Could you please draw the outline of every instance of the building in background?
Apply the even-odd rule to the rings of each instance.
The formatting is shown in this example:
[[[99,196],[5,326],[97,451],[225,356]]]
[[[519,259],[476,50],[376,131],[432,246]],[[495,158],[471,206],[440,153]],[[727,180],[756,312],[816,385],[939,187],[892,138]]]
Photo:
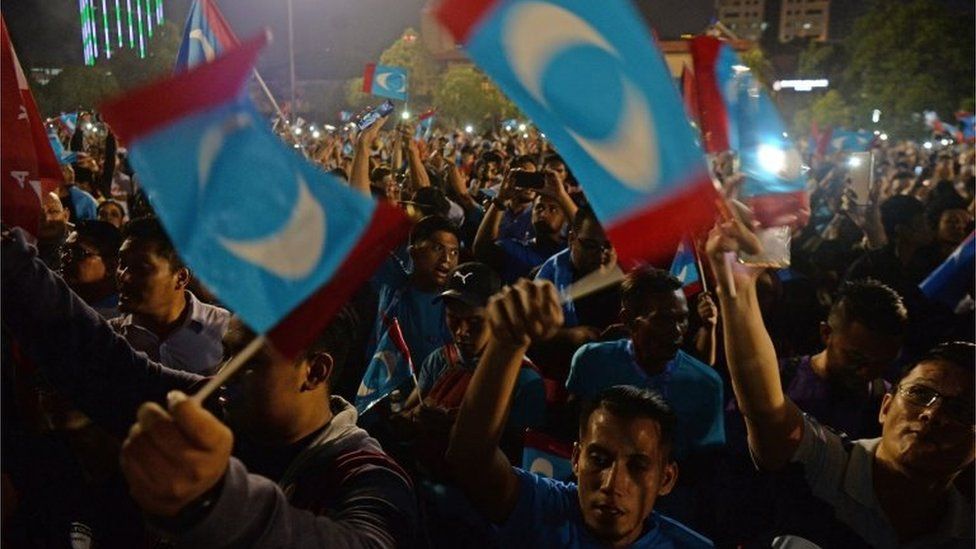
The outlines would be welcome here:
[[[828,40],[830,0],[780,0],[781,4],[779,13],[778,40],[782,43],[788,42],[796,38],[811,38],[818,41],[824,41]]]
[[[766,18],[766,0],[717,0],[716,15],[719,21],[739,38],[757,42],[768,25]]]

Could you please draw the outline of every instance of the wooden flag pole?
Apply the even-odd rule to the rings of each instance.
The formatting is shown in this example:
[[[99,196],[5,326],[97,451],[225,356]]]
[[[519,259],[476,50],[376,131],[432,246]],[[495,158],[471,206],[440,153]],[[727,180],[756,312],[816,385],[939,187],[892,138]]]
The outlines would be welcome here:
[[[236,355],[209,380],[200,390],[190,397],[201,404],[218,388],[224,384],[257,352],[262,348],[266,341],[265,335],[259,335],[253,340],[240,352]]]

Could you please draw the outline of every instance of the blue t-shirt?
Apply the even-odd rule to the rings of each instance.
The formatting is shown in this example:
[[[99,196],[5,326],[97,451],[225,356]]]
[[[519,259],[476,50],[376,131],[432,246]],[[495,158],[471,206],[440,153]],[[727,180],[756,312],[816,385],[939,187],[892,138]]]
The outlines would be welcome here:
[[[505,255],[504,266],[501,276],[503,284],[512,284],[520,278],[527,277],[532,269],[540,265],[550,257],[566,248],[565,244],[537,240],[521,241],[513,239],[496,240],[496,245]]]
[[[72,203],[74,219],[71,221],[76,222],[83,220],[93,220],[97,219],[97,211],[98,203],[92,195],[73,185],[68,187]]]
[[[520,213],[514,213],[508,209],[504,211],[502,220],[500,223],[497,239],[501,240],[508,239],[512,239],[520,241],[526,241],[530,239],[534,236],[534,229],[532,223],[532,206],[524,208]]]
[[[371,281],[378,294],[378,312],[373,333],[373,338],[366,357],[370,358],[375,354],[376,346],[386,329],[383,318],[396,318],[399,322],[403,336],[415,364],[440,347],[452,341],[446,322],[444,303],[437,299],[440,292],[423,292],[411,286],[408,281],[408,275],[403,261],[392,255],[376,273]]]
[[[576,484],[557,481],[530,473],[518,468],[512,468],[518,479],[518,498],[515,508],[505,523],[498,527],[501,547],[530,547],[537,549],[553,547],[567,548],[607,547],[596,539],[589,534],[580,511]],[[714,547],[710,541],[678,522],[652,511],[645,521],[644,529],[645,533],[632,544],[632,548],[701,548]]]
[[[604,389],[616,385],[632,385],[657,391],[666,399],[676,415],[674,455],[679,460],[690,453],[725,445],[723,385],[720,377],[713,369],[680,350],[661,374],[649,375],[636,363],[632,341],[628,338],[615,341],[585,344],[574,354],[566,385],[569,393],[589,400]]]
[[[565,249],[551,257],[543,263],[535,278],[537,280],[547,280],[552,282],[560,294],[568,290],[574,281],[574,273],[569,249]],[[567,300],[563,305],[564,327],[574,327],[579,325],[575,304],[574,300]]]

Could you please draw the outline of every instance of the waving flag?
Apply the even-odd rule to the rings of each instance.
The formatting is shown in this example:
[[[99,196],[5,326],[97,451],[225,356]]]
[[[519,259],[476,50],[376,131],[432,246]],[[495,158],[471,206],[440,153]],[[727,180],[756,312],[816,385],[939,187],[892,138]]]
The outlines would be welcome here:
[[[710,89],[699,88],[700,103],[708,98],[708,109],[702,108],[702,124],[710,152],[718,152],[721,145],[737,151],[745,180],[740,195],[752,206],[756,219],[766,226],[775,225],[785,216],[808,210],[805,180],[802,174],[800,154],[788,138],[782,120],[767,93],[730,46],[712,36],[698,36],[692,40],[692,55],[696,64],[695,73],[700,85],[707,85]]]
[[[676,277],[681,281],[683,290],[686,296],[690,296],[700,292],[703,288],[701,275],[698,268],[694,247],[687,239],[683,239],[680,244],[676,252],[670,268],[670,273]]]
[[[355,400],[357,409],[361,415],[374,404],[415,376],[409,350],[405,342],[397,319],[384,319],[386,329],[366,370]]]
[[[687,64],[682,66],[680,81],[682,97],[689,119],[700,125],[699,118],[699,106],[697,90],[697,84],[695,80],[695,75],[692,69]]]
[[[47,134],[28,84],[10,40],[5,21],[0,17],[0,108],[0,172],[3,178],[0,184],[0,216],[5,224],[22,227],[33,235],[37,234],[41,218],[41,194],[55,189],[62,180],[60,167],[48,142]]]
[[[415,139],[426,139],[430,137],[432,127],[436,117],[436,109],[431,108],[419,115],[418,118],[419,122],[415,131]]]
[[[864,131],[855,131],[840,129],[836,129],[831,133],[829,150],[831,153],[836,152],[861,152],[869,150],[874,137],[871,133]]]
[[[976,140],[976,115],[970,112],[961,111],[956,113],[956,118],[959,124],[960,130],[963,140],[971,143]]]
[[[238,40],[229,25],[220,12],[214,0],[194,0],[190,8],[175,66],[175,72],[182,72],[202,63],[211,62],[225,51],[238,45]]]
[[[258,333],[265,333],[281,352],[292,356],[301,351],[404,236],[408,227],[402,214],[392,206],[380,205],[308,163],[274,135],[242,90],[266,38],[262,36],[230,51],[218,59],[133,92],[102,107],[102,113],[129,148],[131,162],[179,253],[206,285]]]
[[[445,0],[436,8],[436,16],[466,49],[469,55],[532,120],[556,147],[580,182],[622,260],[669,258],[683,233],[712,223],[715,192],[671,76],[638,14],[628,0],[485,0],[481,1]]]
[[[70,133],[74,132],[76,128],[78,116],[78,112],[74,112],[70,113],[62,113],[59,118],[59,123],[65,127]]]
[[[406,100],[408,83],[407,72],[404,68],[380,65],[368,63],[364,72],[364,82],[363,91],[374,95],[399,100]]]
[[[971,233],[956,250],[919,285],[922,292],[931,299],[947,306],[952,310],[956,308],[965,296],[973,290],[973,273],[976,266],[976,233]]]
[[[69,151],[65,150],[63,144],[57,134],[56,130],[50,129],[47,134],[52,149],[56,157],[61,165],[72,164],[77,160],[77,153],[74,151]]]

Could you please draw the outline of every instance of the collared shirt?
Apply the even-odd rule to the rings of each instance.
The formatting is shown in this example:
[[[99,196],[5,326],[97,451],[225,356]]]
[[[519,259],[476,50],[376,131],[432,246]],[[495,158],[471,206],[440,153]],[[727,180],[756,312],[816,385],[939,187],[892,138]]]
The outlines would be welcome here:
[[[512,468],[519,482],[518,500],[514,509],[504,524],[498,526],[501,547],[567,548],[606,547],[607,545],[592,537],[585,524],[580,510],[576,484],[562,482],[536,475],[518,468]],[[714,547],[710,541],[678,522],[653,511],[645,520],[643,534],[630,546],[636,548],[697,548]]]
[[[810,416],[805,414],[803,437],[791,461],[804,465],[806,480],[814,495],[831,505],[834,509],[836,518],[849,526],[868,543],[875,547],[933,548],[946,547],[972,547],[975,535],[972,520],[974,509],[954,487],[949,489],[947,505],[940,523],[932,532],[907,544],[900,544],[896,532],[884,512],[875,494],[873,484],[873,465],[880,438],[855,441],[848,451],[840,436],[823,426]]]
[[[211,375],[223,359],[222,339],[226,332],[231,315],[226,309],[201,302],[192,292],[186,291],[186,298],[189,311],[182,325],[171,332],[164,340],[160,341],[157,335],[145,327],[137,324],[134,315],[126,314],[111,320],[110,324],[135,350],[144,352],[153,360],[161,362],[168,367],[204,375]]]
[[[666,366],[663,372],[651,376],[637,364],[631,338],[616,341],[584,344],[573,357],[566,385],[568,392],[584,399],[591,399],[604,389],[617,385],[630,385],[655,390],[663,396],[674,410],[677,420],[674,449],[675,458],[680,459],[695,451],[717,448],[725,444],[723,383],[713,369],[681,350]]]

